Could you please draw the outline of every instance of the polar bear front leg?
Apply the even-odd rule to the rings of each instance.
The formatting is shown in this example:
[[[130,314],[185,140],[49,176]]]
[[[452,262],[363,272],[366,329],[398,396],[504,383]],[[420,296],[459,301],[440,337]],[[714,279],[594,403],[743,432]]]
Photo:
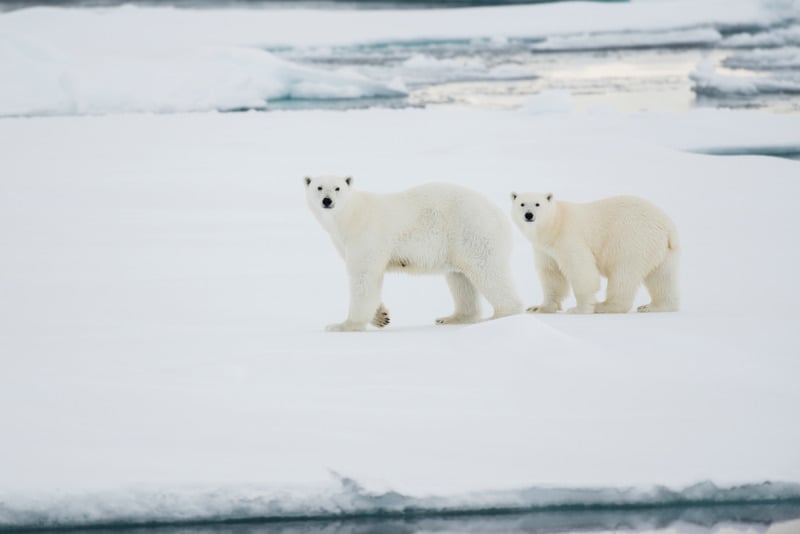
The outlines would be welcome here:
[[[566,253],[558,262],[560,268],[568,282],[572,287],[576,300],[576,306],[567,310],[567,313],[578,314],[590,314],[595,312],[596,294],[600,288],[600,274],[597,268],[594,256],[590,249],[581,243],[565,247]]]
[[[384,272],[379,269],[348,268],[350,289],[350,303],[348,317],[344,322],[327,326],[328,331],[346,332],[355,331],[364,331],[368,322],[372,321],[375,317],[376,311],[380,305],[382,284]]]
[[[541,305],[528,307],[526,312],[533,313],[554,313],[562,309],[562,301],[567,297],[569,290],[569,284],[553,258],[541,252],[534,250],[536,268],[544,294],[544,300]]]

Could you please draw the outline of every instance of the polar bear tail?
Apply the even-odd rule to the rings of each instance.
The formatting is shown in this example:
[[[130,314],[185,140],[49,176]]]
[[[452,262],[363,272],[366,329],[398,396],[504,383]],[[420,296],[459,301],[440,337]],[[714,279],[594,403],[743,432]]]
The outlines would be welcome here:
[[[667,252],[663,261],[656,269],[645,278],[644,283],[651,297],[651,302],[637,309],[641,312],[664,312],[677,311],[680,307],[679,274],[680,246],[677,231],[673,226],[670,230],[668,237]]]
[[[680,250],[680,244],[678,235],[677,231],[674,227],[669,230],[667,247],[669,251],[676,251],[676,252]]]

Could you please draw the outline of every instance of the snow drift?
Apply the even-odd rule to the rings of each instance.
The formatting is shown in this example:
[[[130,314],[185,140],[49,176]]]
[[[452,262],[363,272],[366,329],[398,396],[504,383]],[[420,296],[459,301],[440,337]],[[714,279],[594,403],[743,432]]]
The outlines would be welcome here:
[[[348,99],[403,96],[404,88],[373,81],[354,73],[325,71],[292,64],[262,50],[241,48],[203,47],[188,49],[161,50],[156,54],[104,55],[71,57],[65,52],[20,36],[0,33],[0,115],[102,114],[124,112],[170,112],[266,108],[270,100],[297,99]]]

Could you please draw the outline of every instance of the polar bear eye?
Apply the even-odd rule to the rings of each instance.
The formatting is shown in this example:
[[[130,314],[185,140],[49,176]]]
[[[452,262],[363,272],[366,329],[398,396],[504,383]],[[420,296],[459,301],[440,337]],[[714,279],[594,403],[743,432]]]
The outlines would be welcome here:
[[[523,203],[520,204],[521,207],[525,207],[525,204]]]
[[[317,190],[320,191],[322,191],[323,187],[322,189],[322,186],[318,186]]]
[[[540,203],[536,203],[535,206],[538,207],[540,206]]]
[[[340,187],[337,187],[336,186],[335,191],[340,191]]]

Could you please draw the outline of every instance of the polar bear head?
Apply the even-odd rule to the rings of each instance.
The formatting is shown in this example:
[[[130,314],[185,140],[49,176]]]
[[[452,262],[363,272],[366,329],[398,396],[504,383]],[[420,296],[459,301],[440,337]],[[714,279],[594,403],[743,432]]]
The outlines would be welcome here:
[[[555,204],[552,193],[511,193],[512,207],[511,212],[513,220],[524,230],[530,224],[541,223],[549,219],[555,211]]]
[[[342,208],[350,196],[352,189],[352,177],[325,176],[313,177],[305,176],[304,181],[306,188],[306,195],[309,206],[314,213],[322,215],[334,213]]]

